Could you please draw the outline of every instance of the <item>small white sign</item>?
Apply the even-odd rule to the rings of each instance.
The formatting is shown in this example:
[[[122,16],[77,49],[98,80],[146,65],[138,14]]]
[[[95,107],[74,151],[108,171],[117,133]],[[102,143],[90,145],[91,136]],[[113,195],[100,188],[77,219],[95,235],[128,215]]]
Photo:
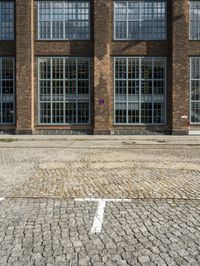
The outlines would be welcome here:
[[[181,119],[188,119],[188,116],[181,116]]]

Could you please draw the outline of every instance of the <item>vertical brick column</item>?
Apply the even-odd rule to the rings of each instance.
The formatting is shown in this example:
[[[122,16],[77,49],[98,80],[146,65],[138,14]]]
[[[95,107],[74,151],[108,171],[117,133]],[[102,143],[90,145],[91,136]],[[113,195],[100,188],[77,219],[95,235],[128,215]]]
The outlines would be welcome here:
[[[34,10],[33,6],[34,0],[17,0],[16,3],[16,117],[17,121],[16,128],[16,134],[31,134],[33,130],[33,86],[34,82],[33,67],[34,60],[33,45],[33,31],[34,33],[33,16]]]
[[[109,134],[109,127],[110,125],[109,120],[110,113],[109,115],[110,96],[110,81],[112,76],[111,73],[110,47],[110,9],[112,4],[110,0],[94,0],[94,134]]]
[[[187,128],[187,124],[189,117],[189,59],[188,55],[189,35],[189,9],[187,0],[172,0],[172,36],[172,61],[171,59],[172,67],[172,134],[187,134],[188,130]],[[184,116],[188,116],[187,120]]]

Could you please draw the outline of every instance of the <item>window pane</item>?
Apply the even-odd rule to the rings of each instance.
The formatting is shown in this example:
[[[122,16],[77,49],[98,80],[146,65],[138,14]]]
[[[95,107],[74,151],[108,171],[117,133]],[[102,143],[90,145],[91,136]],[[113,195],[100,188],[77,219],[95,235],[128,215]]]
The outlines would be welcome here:
[[[127,106],[125,102],[125,104],[123,103],[116,103],[115,114],[116,123],[124,123],[128,122],[126,121],[127,115]]]
[[[89,103],[78,103],[78,123],[85,124],[89,123]]]
[[[140,91],[139,88],[139,80],[129,80],[128,83],[128,99],[131,103],[133,101],[136,102],[134,101],[138,102],[139,100]]]
[[[63,81],[57,80],[53,80],[52,83],[52,101],[63,101],[64,95],[64,86]]]
[[[136,123],[141,124],[158,124],[165,123],[165,70],[166,72],[165,59],[163,58],[140,58],[131,57],[127,58],[115,58],[115,119],[116,123],[132,124]]]
[[[14,39],[14,1],[0,1],[0,40],[10,40]]]
[[[199,40],[200,38],[200,1],[190,1],[190,39],[197,40]]]
[[[139,123],[139,116],[140,112],[139,111],[139,103],[130,103],[128,106],[128,123]]]
[[[148,103],[142,103],[141,106],[141,122],[145,124],[151,124],[153,122],[152,119],[152,103],[146,102]]]
[[[153,107],[154,113],[154,123],[159,123],[157,124],[162,123],[164,123],[165,118],[164,115],[165,117],[164,112],[165,114],[164,105],[161,103],[154,103],[154,109]]]
[[[89,77],[89,71],[88,64],[88,60],[79,60],[78,65],[78,72],[77,70],[78,79],[88,79]]]
[[[51,82],[47,80],[41,80],[40,83],[40,99],[43,101],[51,101]]]
[[[64,108],[63,103],[57,102],[53,102],[52,105],[52,123],[56,124],[60,124],[64,123]]]
[[[128,78],[131,79],[139,79],[139,59],[137,58],[138,59],[134,58],[129,58],[128,63]]]
[[[15,85],[14,78],[14,59],[12,58],[0,58],[0,124],[1,124],[5,123],[10,124],[14,123],[15,119],[15,92],[14,83]]]
[[[118,79],[126,79],[126,71],[127,73],[126,69],[127,65],[126,66],[127,61],[126,63],[126,58],[121,58],[119,59],[120,58],[116,59],[115,66],[115,78]]]
[[[152,79],[152,73],[153,69],[152,66],[152,62],[153,62],[151,58],[147,59],[143,59],[141,63],[141,71],[142,79]]]
[[[76,119],[77,115],[76,110],[76,103],[70,102],[72,103],[68,102],[70,103],[66,103],[65,106],[65,123],[70,123],[68,124],[73,123],[71,124],[76,123]]]
[[[115,15],[116,21],[126,21],[127,19],[127,3],[125,2],[115,2]]]
[[[45,124],[45,123],[49,124],[47,123],[51,123],[51,103],[47,103],[41,102],[40,105],[40,122]]]
[[[53,58],[52,61],[52,79],[63,79],[63,73],[64,75],[63,70],[64,72],[63,58]]]
[[[40,123],[59,124],[65,124],[69,123],[76,124],[80,123],[83,124],[89,123],[90,113],[90,86],[89,63],[89,59],[79,58],[66,58],[39,58],[39,68],[40,110]]]
[[[192,123],[196,123],[199,124],[200,122],[200,102],[191,102],[191,121]]]
[[[14,106],[13,102],[9,102],[9,101],[7,102],[3,102],[2,105],[2,123],[13,123],[14,119]]]
[[[116,80],[115,85],[116,97],[116,101],[126,101],[127,96],[127,92],[126,89],[127,91],[126,79],[125,81],[123,80]]]
[[[51,77],[51,63],[50,59],[46,58],[42,59],[40,59],[39,64],[40,64],[39,68],[40,66],[40,78],[43,79],[50,79]]]

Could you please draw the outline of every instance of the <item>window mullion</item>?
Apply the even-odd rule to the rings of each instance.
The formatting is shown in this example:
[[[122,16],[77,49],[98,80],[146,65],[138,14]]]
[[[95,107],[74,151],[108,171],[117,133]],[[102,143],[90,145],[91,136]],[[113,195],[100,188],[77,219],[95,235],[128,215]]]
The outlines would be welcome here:
[[[126,123],[128,124],[129,123],[128,118],[128,106],[129,108],[128,103],[128,76],[129,64],[129,60],[131,59],[127,58],[126,61]]]
[[[65,77],[65,62],[66,58],[63,58],[63,113],[64,111],[63,115],[64,125],[66,122],[66,97],[65,86],[66,82]]]
[[[152,64],[152,123],[154,124],[155,119],[154,114],[154,99],[155,101],[154,96],[154,59],[153,57]]]
[[[168,37],[168,28],[167,23],[168,15],[168,11],[167,6],[168,8],[168,4],[169,3],[165,2],[165,17],[164,21],[165,25],[164,23],[165,27],[165,39],[169,38]]]
[[[52,35],[53,27],[52,14],[52,2],[50,2],[50,39],[53,39],[53,33]]]
[[[165,79],[164,82],[164,104],[165,106],[164,110],[165,114],[165,118],[164,116],[165,121],[164,121],[166,125],[167,119],[167,60],[165,57],[165,63],[164,67],[165,65],[164,79]]]
[[[3,102],[2,101],[2,58],[0,58],[0,70],[1,68],[0,75],[0,90],[1,88],[0,93],[1,91],[0,96],[0,101],[1,105],[0,114],[1,115],[0,117],[0,121],[1,125],[3,122],[3,118],[2,120],[3,115],[3,111],[2,106]]]
[[[65,39],[65,2],[63,2],[63,38],[61,39]]]
[[[141,2],[139,2],[139,24],[138,22],[139,26],[139,40],[141,40]]]
[[[40,2],[37,2],[37,19],[38,17],[37,22],[37,36],[39,40],[41,38],[41,34],[40,19]]]
[[[191,65],[192,67],[192,58],[190,58],[190,82],[189,95],[190,99],[189,106],[189,121],[191,124],[191,103],[192,97],[191,97],[192,83],[192,77],[191,73],[192,75],[191,69],[192,71]]]
[[[153,39],[156,39],[154,36],[154,10],[155,4],[153,1],[151,4],[151,9],[152,15],[151,13],[152,17],[151,21],[152,25],[152,29]],[[158,35],[157,38],[157,39],[161,39],[160,38]]]
[[[74,39],[77,39],[78,33],[78,2],[76,2],[76,6],[75,10],[76,14],[76,35]]]
[[[37,118],[39,125],[41,122],[41,95],[40,97],[41,93],[40,92],[41,88],[40,84],[41,76],[40,58],[38,58],[37,63],[37,70],[38,84],[37,88],[38,98],[37,96],[38,104],[38,110],[37,115],[38,113],[38,120]]]
[[[76,122],[78,125],[78,60],[76,57]]]
[[[51,110],[50,111],[51,117],[50,122],[52,125],[53,121],[53,77],[52,73],[53,69],[53,60],[54,59],[50,58],[50,79],[51,93],[51,97],[50,101],[51,99],[50,106]]]
[[[15,60],[13,57],[12,62],[13,66],[12,64],[13,78],[13,123],[15,123],[16,119],[16,98],[15,94],[16,96],[15,85]]]
[[[142,107],[141,100],[141,89],[142,79],[141,70],[142,60],[143,59],[139,58],[139,123],[141,124],[142,119],[141,118],[141,105]]]
[[[114,5],[113,11],[114,9],[114,26],[113,24],[114,28],[114,40],[116,40],[116,4],[115,1],[113,5]],[[90,31],[91,33],[91,28]]]
[[[1,22],[2,18],[2,2],[0,2],[0,23],[2,23],[2,20]],[[0,39],[2,39],[2,27],[0,27]]]
[[[128,11],[129,5],[128,7],[129,4],[127,0],[127,4],[126,2],[127,6],[126,7],[126,12],[127,24],[126,35],[126,39],[129,39],[129,16]]]

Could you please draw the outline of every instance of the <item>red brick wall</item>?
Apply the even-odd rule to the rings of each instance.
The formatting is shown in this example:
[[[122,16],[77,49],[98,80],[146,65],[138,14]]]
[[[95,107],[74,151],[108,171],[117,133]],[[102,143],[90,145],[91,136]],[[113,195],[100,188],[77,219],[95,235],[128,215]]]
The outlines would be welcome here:
[[[34,83],[33,64],[34,55],[33,53],[34,49],[33,32],[33,0],[26,1],[22,0],[17,0],[16,3],[16,127],[17,133],[31,133],[34,127],[33,122],[34,117],[33,108]]]
[[[172,63],[171,67],[172,69],[172,110],[171,108],[172,116],[172,130],[173,134],[180,133],[184,134],[187,130],[187,124],[188,120],[182,119],[181,116],[187,116],[189,119],[189,58],[188,54],[189,38],[189,10],[188,1],[182,1],[172,0],[172,10],[173,14],[172,25],[172,55],[171,53]]]

